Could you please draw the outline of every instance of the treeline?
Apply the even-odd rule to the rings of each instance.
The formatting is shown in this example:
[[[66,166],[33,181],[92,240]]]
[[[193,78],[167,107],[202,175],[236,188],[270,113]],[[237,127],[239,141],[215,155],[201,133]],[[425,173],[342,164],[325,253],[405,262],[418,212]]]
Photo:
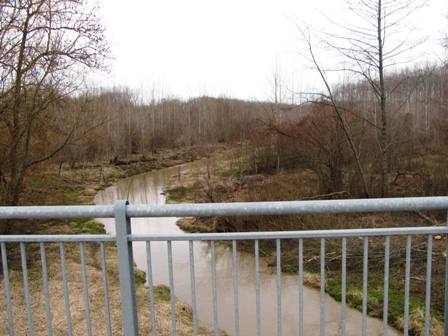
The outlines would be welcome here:
[[[365,178],[369,196],[381,196],[382,149],[380,145],[381,128],[378,101],[367,83],[363,81],[338,85],[334,92],[335,102],[323,97],[319,97],[305,104],[306,115],[298,121],[285,121],[278,118],[265,124],[266,128],[253,134],[251,140],[253,149],[249,151],[251,158],[248,163],[248,171],[268,173],[284,168],[293,168],[301,165],[313,171],[319,177],[320,191],[323,195],[343,191],[355,197],[366,196],[359,172],[357,161],[358,159]],[[399,195],[446,194],[448,190],[447,158],[448,134],[448,66],[407,70],[386,77],[387,89],[388,129],[390,138],[388,151],[389,161],[387,183],[391,190],[388,196]],[[341,113],[348,127],[348,131],[359,156],[353,154],[336,109]]]
[[[392,129],[397,133],[404,133],[402,127],[410,128],[409,137],[425,137],[433,143],[439,141],[439,137],[443,135],[438,126],[446,120],[448,108],[448,65],[438,67],[427,66],[419,69],[405,69],[389,76],[385,80],[388,97],[388,106],[391,116]],[[336,91],[336,95],[339,101],[352,103],[359,116],[372,124],[377,125],[379,119],[378,108],[369,85],[365,81],[358,83],[351,83],[340,85]]]
[[[74,111],[78,114],[77,129],[65,148],[57,156],[57,160],[74,164],[86,161],[111,160],[119,156],[125,156],[131,154],[143,154],[163,148],[168,148],[206,144],[235,142],[248,140],[255,131],[270,114],[273,108],[273,104],[265,102],[255,102],[224,98],[199,97],[187,100],[171,99],[167,98],[147,103],[142,103],[137,95],[126,89],[115,89],[101,92],[89,93],[69,100],[65,106],[67,115],[73,117]],[[288,105],[283,105],[282,112],[283,118],[297,117],[293,107]]]

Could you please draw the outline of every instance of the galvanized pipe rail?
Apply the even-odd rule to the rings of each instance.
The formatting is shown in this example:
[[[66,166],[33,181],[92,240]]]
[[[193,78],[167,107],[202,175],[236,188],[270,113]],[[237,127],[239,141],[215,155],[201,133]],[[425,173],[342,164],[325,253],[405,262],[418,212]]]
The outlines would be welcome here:
[[[141,205],[126,205],[126,217],[195,217],[273,215],[357,213],[379,212],[421,211],[426,210],[448,210],[448,196],[434,197],[387,198],[367,199],[333,200],[298,201],[257,202],[211,203],[187,204]],[[60,219],[83,218],[114,218],[116,214],[115,210],[116,206],[110,205],[84,205],[80,206],[32,206],[10,207],[0,207],[0,219]]]
[[[325,336],[325,243],[327,238],[341,238],[342,259],[341,264],[342,275],[341,302],[341,333],[346,336],[346,279],[347,237],[361,237],[364,243],[363,270],[362,335],[366,335],[368,289],[368,243],[370,237],[383,237],[385,242],[384,258],[384,304],[383,308],[384,336],[388,333],[388,313],[390,236],[406,236],[404,334],[408,336],[409,322],[410,267],[412,236],[422,235],[427,237],[427,258],[425,308],[425,335],[429,336],[431,315],[430,307],[431,297],[432,236],[437,235],[448,236],[448,226],[432,227],[401,227],[397,228],[262,232],[194,234],[182,235],[132,234],[130,219],[136,217],[184,217],[319,214],[356,213],[443,210],[448,210],[448,197],[423,197],[415,198],[274,202],[191,204],[161,205],[130,205],[125,201],[119,201],[114,205],[88,206],[60,206],[0,207],[0,219],[38,219],[103,218],[115,218],[116,235],[0,235],[0,242],[9,335],[15,335],[14,318],[8,269],[7,244],[20,243],[20,249],[29,336],[33,334],[33,324],[27,270],[26,244],[39,243],[40,249],[48,335],[53,333],[51,304],[50,306],[45,243],[58,243],[60,247],[62,278],[64,285],[64,300],[68,336],[73,334],[66,271],[64,245],[68,243],[78,243],[80,249],[83,290],[85,307],[86,333],[91,336],[92,328],[84,245],[87,241],[100,244],[107,335],[112,335],[108,290],[108,279],[104,243],[115,242],[118,248],[119,274],[122,309],[123,329],[126,336],[138,336],[138,325],[133,264],[133,242],[142,241],[146,242],[150,311],[153,335],[157,335],[152,275],[151,242],[166,241],[171,301],[172,334],[176,335],[176,313],[173,274],[172,241],[189,241],[190,277],[194,334],[198,333],[195,274],[193,247],[194,242],[207,241],[211,244],[211,270],[213,321],[215,335],[219,334],[219,313],[216,286],[217,277],[216,268],[215,241],[232,241],[232,259],[235,335],[240,335],[238,280],[238,261],[237,242],[241,240],[253,240],[255,250],[256,334],[261,335],[259,248],[260,240],[272,239],[276,242],[277,334],[282,336],[281,239],[294,239],[298,241],[298,276],[299,306],[298,319],[300,336],[304,336],[303,267],[304,240],[313,238],[320,239],[320,273],[321,279],[320,334]],[[445,317],[448,312],[448,277],[445,273]],[[448,318],[445,318],[445,334],[448,334]],[[448,272],[448,256],[446,262]]]

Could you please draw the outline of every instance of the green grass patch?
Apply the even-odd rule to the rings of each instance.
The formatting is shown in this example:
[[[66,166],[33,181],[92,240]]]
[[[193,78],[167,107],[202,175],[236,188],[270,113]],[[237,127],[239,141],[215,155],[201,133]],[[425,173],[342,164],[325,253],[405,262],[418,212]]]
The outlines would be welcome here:
[[[84,189],[84,188],[79,186],[76,186],[72,187],[68,187],[64,195],[65,197],[65,201],[68,203],[75,203],[78,198],[83,195]]]
[[[142,270],[135,269],[134,271],[135,277],[135,281],[136,285],[144,285],[146,282],[146,276],[145,272],[141,271]]]
[[[70,225],[74,233],[79,234],[102,234],[106,233],[103,225],[99,223],[92,219],[86,218],[81,218],[79,219],[71,220]]]
[[[391,271],[389,285],[388,316],[389,324],[400,330],[400,321],[403,316],[404,304],[405,298],[402,277],[403,274],[394,274]],[[369,271],[368,282],[368,295],[367,308],[369,316],[383,319],[384,295],[384,276],[382,272],[373,272]],[[347,277],[346,300],[348,305],[360,311],[362,310],[362,300],[363,296],[362,277],[362,273],[349,273]],[[327,273],[326,292],[338,301],[341,301],[341,291],[342,281],[340,272],[331,271]],[[425,307],[424,298],[410,294],[410,311],[416,311]],[[439,315],[433,317],[441,318]]]
[[[155,301],[159,300],[164,301],[170,301],[170,288],[164,285],[154,286],[154,291]]]

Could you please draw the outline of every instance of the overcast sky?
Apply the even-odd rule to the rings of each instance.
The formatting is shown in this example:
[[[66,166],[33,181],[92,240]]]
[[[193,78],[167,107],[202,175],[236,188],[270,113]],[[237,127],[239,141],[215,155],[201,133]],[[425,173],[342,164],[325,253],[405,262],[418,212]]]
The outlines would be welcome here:
[[[344,1],[340,0],[193,0],[100,0],[101,12],[111,46],[113,57],[110,74],[100,76],[97,80],[101,86],[125,86],[141,92],[147,98],[154,87],[158,95],[175,96],[182,98],[203,95],[219,96],[224,95],[238,98],[264,100],[272,97],[272,75],[276,70],[282,74],[284,85],[296,91],[319,87],[318,79],[309,72],[309,66],[300,55],[300,43],[295,25],[301,18],[318,26],[325,24],[321,12],[332,17],[343,18]],[[448,0],[430,0],[427,7],[419,12],[415,25],[429,37],[426,49],[430,51],[429,57],[435,58],[440,55],[440,39],[448,24],[444,17],[448,11]]]

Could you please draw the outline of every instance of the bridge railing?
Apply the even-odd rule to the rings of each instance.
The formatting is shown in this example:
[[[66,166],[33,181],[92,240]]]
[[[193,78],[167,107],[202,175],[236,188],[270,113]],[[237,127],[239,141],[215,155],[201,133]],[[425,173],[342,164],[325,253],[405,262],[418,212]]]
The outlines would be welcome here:
[[[448,233],[448,226],[379,228],[363,229],[261,232],[190,234],[132,234],[131,218],[171,217],[242,216],[392,212],[438,210],[446,211],[448,207],[448,197],[412,198],[276,202],[153,205],[130,205],[125,201],[117,201],[115,205],[77,206],[0,207],[0,220],[23,219],[115,218],[115,234],[87,235],[1,235],[0,240],[3,281],[8,333],[15,336],[15,325],[24,322],[15,320],[8,263],[8,251],[15,244],[19,249],[28,334],[32,335],[36,329],[30,293],[27,260],[27,244],[38,244],[41,263],[41,271],[47,329],[47,334],[52,335],[54,331],[48,274],[46,244],[59,244],[59,252],[67,335],[73,335],[72,318],[65,253],[66,244],[79,244],[86,334],[93,335],[86,258],[85,243],[99,243],[103,291],[105,324],[103,333],[110,335],[114,334],[110,310],[109,282],[106,262],[105,243],[112,242],[116,244],[118,261],[122,319],[122,327],[125,335],[138,335],[139,329],[135,283],[133,244],[143,241],[146,247],[146,282],[149,288],[149,310],[152,335],[157,335],[157,326],[151,252],[151,242],[166,242],[168,280],[170,289],[171,329],[173,336],[177,331],[177,319],[174,279],[172,243],[178,241],[188,242],[190,282],[193,328],[195,336],[200,331],[197,302],[197,287],[195,279],[194,242],[209,241],[212,326],[215,335],[220,335],[219,308],[217,294],[216,243],[223,241],[230,242],[233,292],[233,334],[241,335],[238,265],[238,243],[243,240],[253,242],[255,263],[255,303],[255,335],[263,333],[260,297],[260,243],[271,239],[275,244],[276,316],[271,318],[278,336],[283,334],[282,275],[282,241],[297,241],[297,288],[298,296],[297,329],[299,335],[305,335],[304,325],[304,246],[306,240],[319,240],[319,267],[320,279],[319,334],[326,335],[326,242],[330,239],[340,240],[341,262],[341,306],[339,327],[341,335],[348,335],[347,326],[347,239],[359,236],[362,240],[362,318],[360,334],[368,335],[368,300],[369,240],[375,237],[383,239],[384,248],[383,311],[383,334],[388,335],[391,238],[402,236],[405,240],[405,258],[403,322],[403,333],[408,336],[410,325],[410,309],[412,244],[414,236],[425,236],[426,260],[424,324],[424,335],[431,335],[431,295],[433,252],[433,238],[438,235],[446,242]],[[445,293],[444,302],[445,320],[444,331],[448,333],[448,257],[445,253]]]

